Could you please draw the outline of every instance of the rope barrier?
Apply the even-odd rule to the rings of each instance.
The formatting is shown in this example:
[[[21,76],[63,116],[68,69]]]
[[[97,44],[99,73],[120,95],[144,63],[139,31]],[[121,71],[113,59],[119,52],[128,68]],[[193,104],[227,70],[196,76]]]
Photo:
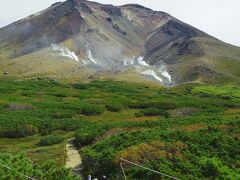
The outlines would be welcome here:
[[[157,171],[143,166],[130,161],[120,158],[120,160],[125,162],[139,167],[150,171],[156,173],[156,174],[160,174],[160,175],[168,177],[172,179],[179,180],[181,180],[177,178],[166,174],[164,173],[162,173]]]
[[[1,163],[0,164],[0,165],[10,170],[14,171],[18,174],[22,176],[31,180],[38,180],[31,177],[25,175],[7,166]]]
[[[166,174],[160,172],[149,168],[143,166],[127,160],[120,158],[120,161],[122,161],[136,166],[150,171],[161,175],[164,176],[168,177],[175,180],[181,180],[177,178]],[[13,169],[8,166],[4,165],[5,164],[0,163],[0,165],[10,170],[15,172],[20,175],[31,180],[37,180],[37,179],[30,177],[19,172]],[[124,175],[124,179],[127,180],[127,179],[123,166],[122,162],[120,162],[120,166],[123,174]],[[81,147],[81,144],[80,145]]]
[[[123,166],[121,162],[120,161],[120,165],[123,175],[124,175],[124,179],[127,180],[126,174],[125,174]]]

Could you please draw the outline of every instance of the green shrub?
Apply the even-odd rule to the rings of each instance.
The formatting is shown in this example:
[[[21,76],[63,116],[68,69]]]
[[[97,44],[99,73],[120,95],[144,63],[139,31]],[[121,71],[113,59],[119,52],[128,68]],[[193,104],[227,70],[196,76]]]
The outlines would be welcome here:
[[[50,135],[46,136],[42,138],[41,139],[39,143],[40,146],[50,146],[56,144],[58,144],[64,141],[64,137],[60,136],[59,136]]]
[[[173,109],[177,108],[177,106],[174,102],[168,101],[150,101],[146,102],[134,102],[130,104],[129,103],[129,108],[136,109],[145,109],[154,108],[166,110]]]
[[[60,93],[55,93],[54,96],[59,97],[63,97],[61,98],[67,97],[67,94],[66,94],[62,92],[61,93],[59,92]]]
[[[72,86],[77,89],[83,90],[87,90],[89,85],[87,84],[73,84]]]
[[[135,115],[137,117],[143,117],[144,115],[144,113],[142,112],[136,112]]]
[[[105,108],[101,106],[89,104],[85,104],[80,107],[81,108],[81,112],[82,114],[87,116],[96,115],[101,115],[105,110]]]
[[[5,127],[1,127],[0,125],[0,136],[11,138],[19,138],[33,135],[39,132],[37,127],[31,124],[12,124],[11,126]]]
[[[13,170],[5,168],[6,167],[1,166],[0,171],[0,179],[7,180],[11,180],[16,179],[20,180],[27,179],[20,174],[23,174],[32,178],[41,179],[39,180],[47,179],[51,180],[58,179],[77,180],[81,180],[81,178],[79,177],[73,176],[70,169],[65,169],[67,168],[57,166],[55,163],[47,161],[47,162],[41,165],[36,165],[32,163],[30,159],[21,154],[16,154],[12,155],[12,154],[1,153],[0,156],[0,163],[5,165],[13,169]],[[16,171],[18,172],[20,173],[16,173]]]
[[[163,116],[168,117],[170,116],[169,113],[163,110],[154,108],[152,109],[144,109],[140,111],[141,112],[134,114],[137,116],[142,116],[140,115],[149,116]]]
[[[76,142],[76,143],[81,145],[82,146],[91,144],[95,139],[98,136],[102,134],[108,130],[108,127],[106,126],[94,124],[89,122],[88,124],[84,125],[75,132]]]
[[[123,110],[124,108],[125,107],[121,104],[117,103],[113,103],[111,104],[107,104],[106,107],[108,111],[117,112],[119,112]]]
[[[208,158],[204,157],[200,162],[202,173],[206,178],[214,179],[218,178],[219,179],[227,179],[232,180],[240,178],[240,176],[237,171],[237,170],[232,169],[226,166],[224,166],[220,160],[216,158]]]
[[[1,101],[0,99],[0,109],[4,109],[8,107],[8,105],[7,101]]]

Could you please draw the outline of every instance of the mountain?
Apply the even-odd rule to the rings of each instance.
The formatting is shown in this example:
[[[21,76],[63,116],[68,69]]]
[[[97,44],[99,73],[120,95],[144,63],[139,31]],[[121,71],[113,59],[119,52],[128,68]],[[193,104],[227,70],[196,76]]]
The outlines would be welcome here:
[[[46,77],[58,79],[65,81],[87,81],[97,79],[112,79],[125,81],[144,82],[149,80],[168,85],[190,82],[206,82],[210,83],[229,82],[240,82],[240,48],[223,42],[179,20],[164,12],[156,11],[134,4],[130,4],[121,6],[105,5],[94,2],[82,0],[66,0],[68,1],[55,3],[48,8],[40,12],[20,20],[0,29],[0,73],[2,78],[25,78]]]

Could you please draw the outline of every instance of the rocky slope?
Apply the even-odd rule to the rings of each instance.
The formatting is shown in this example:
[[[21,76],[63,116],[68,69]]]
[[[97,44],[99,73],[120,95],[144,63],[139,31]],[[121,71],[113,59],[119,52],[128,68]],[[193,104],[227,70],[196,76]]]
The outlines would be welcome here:
[[[2,77],[7,78],[20,78],[47,77],[70,81],[86,81],[96,79],[112,79],[128,81],[139,81],[144,82],[149,80],[158,82],[162,84],[168,85],[192,81],[209,82],[240,81],[239,69],[240,65],[240,48],[225,43],[195,28],[180,21],[164,12],[157,12],[139,5],[132,4],[121,6],[103,5],[98,3],[82,0],[66,0],[68,1],[56,3],[47,9],[11,24],[5,27],[0,29],[0,72]]]

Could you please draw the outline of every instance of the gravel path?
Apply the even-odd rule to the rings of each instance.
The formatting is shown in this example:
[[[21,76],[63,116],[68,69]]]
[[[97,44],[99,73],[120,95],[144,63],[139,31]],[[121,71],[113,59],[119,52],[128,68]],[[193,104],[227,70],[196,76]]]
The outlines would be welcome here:
[[[74,174],[82,176],[81,172],[82,170],[82,162],[80,154],[78,153],[78,149],[74,146],[73,141],[75,139],[68,139],[66,143],[66,154],[67,152],[66,166],[67,168],[71,168]]]

